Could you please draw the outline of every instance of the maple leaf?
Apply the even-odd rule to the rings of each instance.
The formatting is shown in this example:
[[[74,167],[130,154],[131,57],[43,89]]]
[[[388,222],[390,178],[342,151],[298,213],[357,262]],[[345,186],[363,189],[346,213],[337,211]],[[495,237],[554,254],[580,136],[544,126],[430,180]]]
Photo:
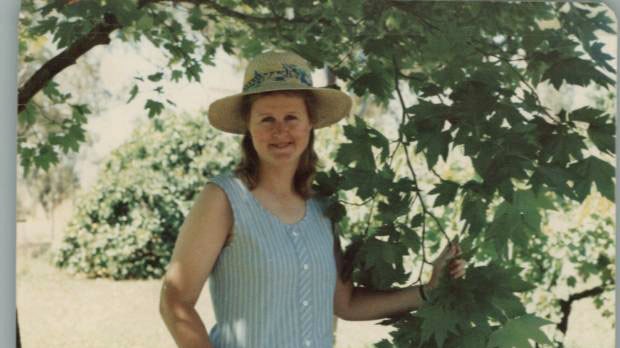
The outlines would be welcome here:
[[[456,326],[460,323],[461,319],[457,312],[444,309],[441,305],[432,305],[422,307],[417,311],[416,316],[424,319],[421,328],[421,341],[426,342],[431,336],[434,336],[438,347],[442,347],[449,332],[456,333]]]
[[[553,324],[553,322],[530,314],[526,314],[517,318],[509,320],[506,324],[490,335],[487,348],[533,348],[530,339],[539,343],[552,344],[546,336],[540,329],[541,326]]]

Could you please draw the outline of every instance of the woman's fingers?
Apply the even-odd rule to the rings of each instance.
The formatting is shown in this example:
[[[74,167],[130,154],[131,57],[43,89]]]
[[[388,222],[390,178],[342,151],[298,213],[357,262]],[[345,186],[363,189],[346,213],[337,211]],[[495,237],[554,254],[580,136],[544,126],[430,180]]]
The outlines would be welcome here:
[[[458,278],[462,277],[465,273],[465,267],[466,263],[465,260],[459,259],[455,259],[453,260],[452,260],[449,266],[449,270],[450,274],[453,278]]]
[[[442,251],[437,259],[433,262],[435,270],[440,272],[445,269],[449,272],[450,276],[454,278],[458,278],[462,277],[465,273],[465,267],[466,263],[464,259],[459,259],[458,256],[462,254],[462,250],[456,238],[446,245]]]

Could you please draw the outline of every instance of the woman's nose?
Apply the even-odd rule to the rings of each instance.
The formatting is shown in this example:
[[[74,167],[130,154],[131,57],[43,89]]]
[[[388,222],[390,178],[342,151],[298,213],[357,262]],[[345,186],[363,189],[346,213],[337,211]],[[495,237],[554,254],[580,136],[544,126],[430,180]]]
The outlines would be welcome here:
[[[284,122],[280,121],[276,121],[273,129],[274,133],[280,133],[286,130],[286,125]]]

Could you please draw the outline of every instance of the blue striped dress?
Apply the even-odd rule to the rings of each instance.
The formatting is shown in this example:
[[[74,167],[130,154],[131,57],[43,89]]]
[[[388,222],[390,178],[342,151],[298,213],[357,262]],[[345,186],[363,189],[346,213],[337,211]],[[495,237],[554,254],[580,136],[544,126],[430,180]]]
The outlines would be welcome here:
[[[208,180],[224,190],[231,205],[234,217],[233,236],[230,244],[222,248],[208,281],[215,314],[216,323],[209,331],[210,340],[216,348],[298,348],[309,347],[324,348],[333,347],[333,302],[336,278],[336,268],[333,250],[333,237],[330,220],[321,213],[323,205],[315,198],[307,199],[305,216],[295,224],[285,224],[262,206],[239,178],[229,174],[222,174]]]

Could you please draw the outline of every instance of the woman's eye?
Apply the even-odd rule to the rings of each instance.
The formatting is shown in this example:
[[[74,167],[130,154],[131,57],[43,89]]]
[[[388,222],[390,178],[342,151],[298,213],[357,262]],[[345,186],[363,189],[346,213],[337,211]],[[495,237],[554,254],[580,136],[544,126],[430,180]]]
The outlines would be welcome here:
[[[261,121],[261,122],[266,123],[273,122],[274,119],[271,117],[265,117],[267,118],[263,118]]]
[[[285,119],[288,120],[296,120],[297,118],[297,116],[293,115],[287,115]]]

